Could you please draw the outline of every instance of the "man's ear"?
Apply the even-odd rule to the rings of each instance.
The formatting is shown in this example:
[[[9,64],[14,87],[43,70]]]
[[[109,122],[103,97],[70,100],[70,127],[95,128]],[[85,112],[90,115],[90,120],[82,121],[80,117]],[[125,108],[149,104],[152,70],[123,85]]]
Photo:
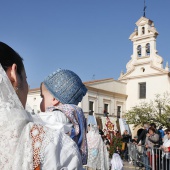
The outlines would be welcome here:
[[[56,106],[61,102],[59,101],[54,98],[53,99],[52,104],[54,105],[52,106]]]
[[[17,87],[18,85],[18,79],[17,70],[17,66],[18,65],[14,64],[12,66],[8,68],[6,74],[7,72],[7,75],[10,80],[13,87]]]

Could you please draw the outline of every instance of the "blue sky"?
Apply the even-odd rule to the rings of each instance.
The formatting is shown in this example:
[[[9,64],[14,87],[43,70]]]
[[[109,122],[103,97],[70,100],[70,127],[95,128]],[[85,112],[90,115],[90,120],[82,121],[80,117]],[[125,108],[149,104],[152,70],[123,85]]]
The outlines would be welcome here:
[[[24,59],[28,80],[31,89],[39,87],[40,83],[46,76],[54,71],[58,68],[69,69],[78,74],[83,81],[98,80],[98,79],[113,78],[117,80],[120,74],[121,70],[126,71],[126,63],[129,61],[132,54],[132,42],[128,39],[130,35],[134,30],[136,21],[143,15],[143,0],[49,0],[51,1],[43,0],[14,0],[2,0],[0,6],[0,40],[6,43],[15,49]],[[169,31],[170,29],[170,0],[146,0],[147,9],[146,10],[146,17],[154,21],[155,26],[159,34],[157,41],[157,46],[158,54],[164,58],[164,66],[167,60],[170,64],[170,49],[169,45],[170,35]]]

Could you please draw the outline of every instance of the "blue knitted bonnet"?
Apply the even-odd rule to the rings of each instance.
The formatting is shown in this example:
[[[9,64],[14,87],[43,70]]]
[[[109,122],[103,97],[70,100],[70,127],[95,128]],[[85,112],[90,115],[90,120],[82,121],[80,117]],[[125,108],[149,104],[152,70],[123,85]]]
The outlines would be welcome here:
[[[82,82],[78,75],[73,72],[69,70],[62,69],[58,69],[58,70],[47,77],[43,82],[48,91],[58,100],[62,103],[65,104],[73,104],[77,105],[78,103],[82,101],[83,96],[85,96],[87,89],[83,83]]]

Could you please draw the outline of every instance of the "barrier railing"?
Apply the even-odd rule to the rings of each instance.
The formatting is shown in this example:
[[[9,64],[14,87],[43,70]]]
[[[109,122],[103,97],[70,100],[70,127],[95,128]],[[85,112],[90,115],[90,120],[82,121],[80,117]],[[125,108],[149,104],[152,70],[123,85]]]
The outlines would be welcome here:
[[[141,146],[131,143],[129,143],[128,146],[129,159],[134,165],[136,170],[138,167],[138,169],[153,170],[170,170],[170,154],[169,152],[165,152],[161,149],[156,146],[153,147],[155,148],[146,148],[145,146]]]

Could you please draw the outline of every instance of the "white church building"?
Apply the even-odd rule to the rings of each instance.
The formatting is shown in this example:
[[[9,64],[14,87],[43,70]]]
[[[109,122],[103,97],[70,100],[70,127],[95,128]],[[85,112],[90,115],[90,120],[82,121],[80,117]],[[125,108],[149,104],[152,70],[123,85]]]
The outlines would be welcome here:
[[[163,59],[162,57],[158,55],[158,52],[156,46],[156,39],[158,35],[158,33],[154,25],[153,21],[144,17],[141,17],[136,23],[137,29],[131,34],[129,38],[133,43],[133,53],[131,57],[131,60],[127,63],[126,68],[127,70],[125,74],[122,73],[119,79],[120,82],[122,82],[126,83],[126,93],[128,97],[127,96],[126,105],[126,110],[128,110],[133,106],[137,104],[143,100],[148,101],[152,99],[154,99],[156,94],[162,94],[165,92],[170,92],[170,75],[168,63],[167,62],[165,68],[163,68]]]
[[[88,90],[87,94],[79,105],[82,108],[86,115],[88,115],[90,110],[94,111],[94,115],[99,116],[103,116],[103,111],[106,110],[109,114],[110,117],[121,117],[133,106],[144,100],[149,101],[150,99],[154,99],[156,94],[162,94],[165,92],[170,92],[170,75],[168,63],[166,65],[163,69],[163,59],[158,53],[156,46],[156,41],[158,34],[153,21],[145,17],[141,17],[136,23],[135,31],[131,34],[129,38],[133,44],[133,53],[129,61],[126,66],[126,73],[122,73],[117,81],[111,78],[100,80],[89,81],[84,83]],[[36,113],[40,111],[40,107],[39,107],[41,99],[40,94],[40,89],[39,88],[35,89],[30,89],[28,96],[28,103],[34,111]]]

